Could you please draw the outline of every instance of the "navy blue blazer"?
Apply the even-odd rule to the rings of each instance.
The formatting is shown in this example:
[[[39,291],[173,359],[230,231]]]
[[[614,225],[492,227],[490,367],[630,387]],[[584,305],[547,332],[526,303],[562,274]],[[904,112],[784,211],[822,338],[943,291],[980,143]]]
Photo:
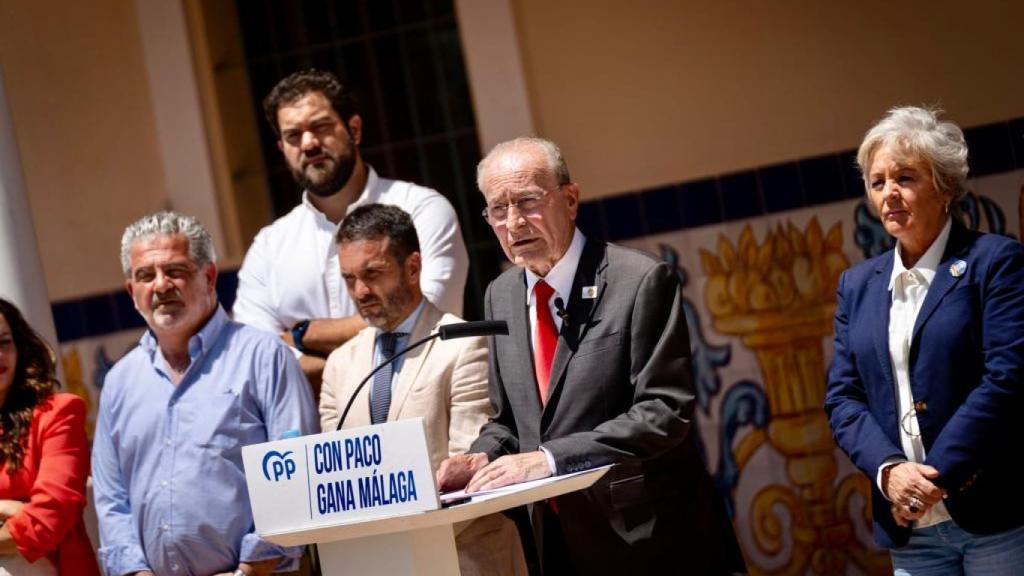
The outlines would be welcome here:
[[[918,417],[927,463],[941,472],[936,484],[947,490],[946,507],[957,525],[977,535],[996,533],[1024,524],[1024,501],[1019,490],[1024,469],[1020,450],[1024,442],[1024,415],[1021,411],[1024,381],[1024,246],[1010,238],[970,231],[954,220],[947,246],[914,327],[909,360],[910,384],[919,410]],[[876,487],[877,468],[890,456],[904,457],[900,444],[895,381],[888,348],[888,330],[891,295],[888,288],[893,266],[893,250],[844,271],[839,283],[833,358],[829,371],[825,405],[835,440],[856,466],[871,479],[875,541],[884,548],[899,547],[907,542],[910,531],[896,525],[888,502]],[[951,272],[950,266],[962,260],[967,267],[959,277]]]

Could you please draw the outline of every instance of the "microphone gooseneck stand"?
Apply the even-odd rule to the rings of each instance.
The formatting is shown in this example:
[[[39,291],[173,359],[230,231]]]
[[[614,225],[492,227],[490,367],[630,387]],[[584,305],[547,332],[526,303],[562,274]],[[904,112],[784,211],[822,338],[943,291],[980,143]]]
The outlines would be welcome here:
[[[508,335],[508,324],[503,320],[487,321],[465,322],[442,325],[438,327],[438,332],[430,335],[417,341],[397,352],[377,366],[360,382],[353,392],[340,418],[336,431],[341,429],[356,398],[361,390],[377,372],[399,357],[438,337],[444,340],[464,337],[498,335]]]

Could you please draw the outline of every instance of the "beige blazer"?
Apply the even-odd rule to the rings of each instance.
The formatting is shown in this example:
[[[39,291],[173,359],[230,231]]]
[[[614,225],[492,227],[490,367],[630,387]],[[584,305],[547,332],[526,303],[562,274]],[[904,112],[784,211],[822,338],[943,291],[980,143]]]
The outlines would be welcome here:
[[[494,412],[488,394],[488,352],[486,338],[474,337],[444,341],[436,339],[407,354],[394,383],[388,421],[423,416],[432,467],[435,471],[444,457],[465,452]],[[499,513],[454,526],[462,576],[490,574],[526,575],[526,569],[520,541],[514,523]],[[322,430],[333,431],[354,389],[372,368],[376,328],[364,329],[330,355],[325,366],[319,406]],[[462,321],[457,316],[443,313],[427,301],[407,342],[412,343],[436,331],[439,325]],[[370,382],[359,393],[347,417],[344,429],[370,425],[369,400]]]

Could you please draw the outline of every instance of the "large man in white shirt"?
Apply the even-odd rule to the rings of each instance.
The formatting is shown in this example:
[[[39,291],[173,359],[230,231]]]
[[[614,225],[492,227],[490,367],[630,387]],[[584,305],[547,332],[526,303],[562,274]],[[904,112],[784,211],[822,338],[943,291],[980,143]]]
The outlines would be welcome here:
[[[455,212],[450,202],[436,191],[410,183],[381,178],[361,157],[362,122],[352,94],[332,73],[310,69],[290,75],[277,84],[263,102],[266,116],[278,139],[278,145],[296,181],[304,190],[301,204],[258,233],[239,271],[239,286],[233,312],[237,321],[279,334],[300,353],[300,364],[317,392],[326,356],[366,326],[356,309],[341,278],[334,236],[343,217],[361,204],[376,203],[397,205],[412,216],[422,249],[421,291],[440,310],[461,315],[463,291],[468,269],[468,258]]]

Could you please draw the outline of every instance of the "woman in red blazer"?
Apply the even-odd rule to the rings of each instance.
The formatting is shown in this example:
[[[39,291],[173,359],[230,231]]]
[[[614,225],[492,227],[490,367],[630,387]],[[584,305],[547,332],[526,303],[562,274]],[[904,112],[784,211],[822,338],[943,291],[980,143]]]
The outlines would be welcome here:
[[[54,392],[58,385],[53,358],[47,346],[11,303],[0,298],[0,522],[0,574],[45,574],[99,576],[99,570],[82,518],[86,500],[85,491],[89,468],[89,449],[85,431],[86,407],[81,399],[71,394]]]

